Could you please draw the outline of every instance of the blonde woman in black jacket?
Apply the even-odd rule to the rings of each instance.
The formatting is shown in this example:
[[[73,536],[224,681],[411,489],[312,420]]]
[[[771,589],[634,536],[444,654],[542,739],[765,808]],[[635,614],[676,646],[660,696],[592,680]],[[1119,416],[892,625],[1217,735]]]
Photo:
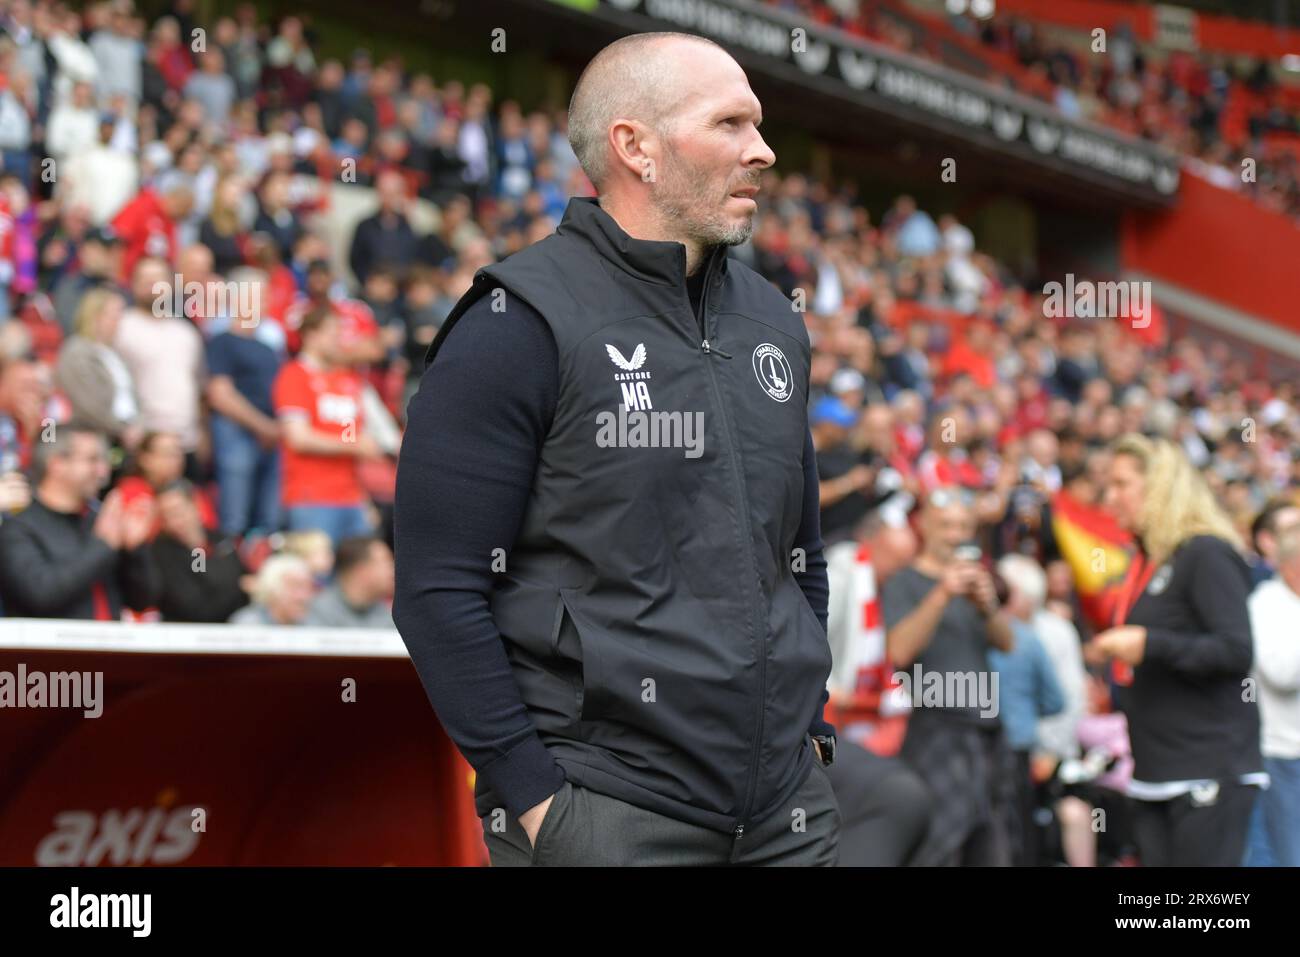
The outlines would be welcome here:
[[[1259,748],[1259,717],[1248,676],[1252,662],[1252,637],[1247,607],[1250,579],[1239,537],[1202,478],[1179,448],[1164,440],[1128,434],[1115,442],[1105,503],[1117,520],[1134,534],[1139,546],[1124,578],[1114,610],[1114,626],[1094,637],[1085,655],[1095,664],[1111,659],[1119,685],[1119,703],[1127,715],[1135,765],[1129,794],[1135,804],[1134,833],[1143,865],[1236,866],[1242,864],[1251,812],[1260,786],[1267,784]]]

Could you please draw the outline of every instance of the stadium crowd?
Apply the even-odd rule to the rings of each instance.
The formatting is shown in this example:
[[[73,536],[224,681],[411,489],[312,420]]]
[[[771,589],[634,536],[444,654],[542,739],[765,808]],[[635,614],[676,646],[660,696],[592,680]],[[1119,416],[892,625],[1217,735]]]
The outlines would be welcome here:
[[[1161,51],[1137,40],[1128,22],[1097,23],[1106,33],[1104,54],[1093,52],[1093,35],[1082,31],[1050,30],[1046,24],[1024,16],[997,12],[991,17],[976,17],[968,6],[961,14],[943,14],[955,33],[1019,66],[1020,74],[997,73],[997,82],[1052,104],[1067,118],[1096,123],[1150,141],[1189,159],[1192,168],[1220,187],[1243,191],[1268,208],[1300,219],[1300,87],[1280,82],[1275,69],[1265,60],[1209,52]],[[923,32],[899,14],[907,5],[864,0],[767,0],[771,4],[829,26],[921,57],[934,58]],[[945,61],[956,69],[970,69],[971,58],[955,57]]]
[[[185,0],[151,23],[121,0],[74,8],[48,0],[0,0],[0,599],[0,613],[17,616],[392,627],[391,494],[404,405],[421,373],[423,352],[476,270],[552,232],[570,196],[592,194],[567,141],[564,110],[526,112],[489,88],[407,71],[399,59],[356,49],[346,62],[318,57],[308,20],[292,16],[266,24],[250,4],[206,26]],[[1056,528],[1061,493],[1083,511],[1099,507],[1112,441],[1134,431],[1174,440],[1207,479],[1248,543],[1257,580],[1280,592],[1259,614],[1279,617],[1299,600],[1300,410],[1294,382],[1265,382],[1223,343],[1171,340],[1155,318],[1047,320],[1042,298],[985,253],[955,214],[932,216],[906,195],[873,215],[851,184],[765,171],[752,241],[732,251],[803,306],[813,347],[810,416],[821,479],[822,529],[832,581],[832,647],[837,649],[832,704],[850,718],[844,737],[890,757],[908,708],[897,702],[880,641],[880,608],[859,627],[854,601],[874,606],[880,589],[924,550],[917,515],[960,488],[983,560],[999,569],[1024,657],[1005,661],[1008,719],[1023,774],[1021,862],[1051,858],[1029,838],[1046,811],[1058,828],[1056,859],[1078,865],[1132,859],[1120,827],[1097,843],[1087,808],[1110,804],[1121,819],[1127,749],[1123,715],[1112,711],[1107,675],[1081,658],[1093,628]],[[327,222],[341,190],[364,191],[373,211],[347,225],[347,270],[333,262]],[[1293,703],[1265,714],[1266,737],[1289,768],[1300,759],[1300,720]],[[432,227],[417,226],[416,202],[433,208]],[[208,295],[225,283],[257,297]]]

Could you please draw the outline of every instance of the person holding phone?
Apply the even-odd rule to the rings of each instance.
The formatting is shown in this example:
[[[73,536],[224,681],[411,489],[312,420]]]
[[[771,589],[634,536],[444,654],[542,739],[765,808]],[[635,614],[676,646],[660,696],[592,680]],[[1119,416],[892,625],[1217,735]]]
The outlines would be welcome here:
[[[921,513],[922,551],[910,566],[896,573],[882,588],[882,605],[889,659],[910,681],[913,710],[900,756],[925,780],[935,802],[929,834],[911,861],[918,865],[1010,865],[1015,814],[1015,758],[1007,746],[998,713],[996,673],[990,669],[987,652],[990,645],[1009,651],[1015,646],[1011,626],[999,602],[993,577],[981,562],[983,552],[971,542],[977,526],[969,493],[944,486],[929,493]]]

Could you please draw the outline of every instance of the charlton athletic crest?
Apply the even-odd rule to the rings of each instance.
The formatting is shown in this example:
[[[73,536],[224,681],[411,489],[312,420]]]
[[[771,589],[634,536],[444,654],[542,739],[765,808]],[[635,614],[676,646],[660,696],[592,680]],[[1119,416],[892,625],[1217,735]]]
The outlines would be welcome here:
[[[773,344],[764,343],[757,346],[753,354],[753,366],[756,377],[766,393],[775,401],[786,402],[794,391],[790,366],[781,350]]]

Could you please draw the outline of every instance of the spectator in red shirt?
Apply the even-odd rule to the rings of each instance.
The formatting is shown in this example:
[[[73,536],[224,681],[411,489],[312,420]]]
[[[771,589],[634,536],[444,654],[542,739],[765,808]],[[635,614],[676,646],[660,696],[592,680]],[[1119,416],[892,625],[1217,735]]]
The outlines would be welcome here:
[[[179,22],[173,17],[165,16],[158,20],[151,35],[148,53],[150,61],[154,64],[170,89],[178,94],[182,90],[194,68],[188,47],[183,41]]]
[[[927,438],[927,449],[921,456],[917,464],[917,473],[924,490],[928,492],[941,487],[960,486],[970,490],[983,486],[983,477],[969,458],[968,446],[973,440],[973,425],[964,407],[952,406],[935,414],[930,423]]]
[[[991,325],[981,319],[971,323],[964,336],[956,336],[949,349],[944,365],[944,374],[949,377],[963,372],[969,374],[980,388],[991,388],[997,380],[997,372],[992,356],[993,346]]]
[[[301,350],[297,359],[286,364],[276,378],[272,400],[283,431],[282,498],[290,530],[320,529],[329,534],[335,546],[344,538],[371,534],[372,526],[358,468],[361,460],[381,456],[380,448],[363,429],[362,404],[363,379],[343,363],[340,316],[326,305],[305,315],[300,326]]]
[[[289,306],[285,313],[284,322],[288,347],[292,353],[301,348],[300,325],[304,316],[320,308],[326,308],[335,314],[339,321],[339,363],[355,367],[382,361],[386,352],[385,344],[373,311],[365,302],[337,294],[332,268],[326,260],[315,260],[307,266],[306,295]]]
[[[169,263],[174,263],[177,251],[176,224],[188,215],[193,205],[193,195],[188,187],[177,181],[161,195],[151,188],[145,188],[117,214],[112,223],[112,227],[125,244],[120,279],[124,284],[129,280],[136,262],[146,255],[164,259]]]

